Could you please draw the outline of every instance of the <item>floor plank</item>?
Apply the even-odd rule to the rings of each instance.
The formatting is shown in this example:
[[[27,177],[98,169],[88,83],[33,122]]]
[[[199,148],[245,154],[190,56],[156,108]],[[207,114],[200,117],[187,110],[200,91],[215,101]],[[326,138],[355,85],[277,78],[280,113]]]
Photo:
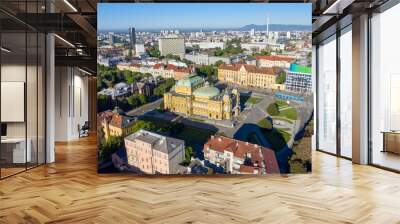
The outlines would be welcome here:
[[[138,177],[128,174],[97,174],[96,169],[97,151],[95,138],[91,137],[66,144],[58,143],[56,149],[56,163],[40,167],[0,181],[0,223],[400,223],[400,175],[368,166],[353,165],[350,161],[338,158],[318,152],[313,152],[313,174],[281,176],[277,175],[262,177],[161,177]]]

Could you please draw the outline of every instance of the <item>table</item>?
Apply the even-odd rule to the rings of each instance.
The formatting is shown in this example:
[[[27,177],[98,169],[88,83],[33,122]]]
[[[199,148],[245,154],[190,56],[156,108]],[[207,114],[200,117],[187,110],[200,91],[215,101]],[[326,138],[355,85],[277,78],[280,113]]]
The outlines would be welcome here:
[[[25,142],[25,138],[4,138],[6,139],[1,139],[1,155],[2,159],[4,159],[6,163],[12,163],[17,164],[22,163],[31,162],[31,158],[32,156],[31,151],[31,147],[32,143],[30,138],[26,139],[26,141]],[[27,141],[27,147],[25,147]]]
[[[389,152],[393,153],[400,154],[400,131],[384,131],[383,134],[383,151],[381,152]]]

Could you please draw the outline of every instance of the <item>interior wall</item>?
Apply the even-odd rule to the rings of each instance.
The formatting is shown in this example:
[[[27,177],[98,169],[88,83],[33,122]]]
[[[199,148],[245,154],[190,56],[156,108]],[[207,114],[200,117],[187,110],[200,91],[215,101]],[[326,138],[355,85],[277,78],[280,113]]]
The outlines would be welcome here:
[[[69,76],[67,67],[56,67],[55,70],[55,141],[64,141],[68,140],[68,119],[70,115],[68,110],[69,106],[68,99],[69,101]]]
[[[2,69],[1,74],[1,81],[4,82],[22,82],[26,83],[25,77],[26,73],[26,69],[25,64],[21,65],[22,64],[2,64],[1,69]],[[25,122],[7,122],[7,137],[12,137],[25,138]],[[36,96],[36,91],[34,92],[30,91],[32,90],[31,88],[27,88],[28,94],[27,92],[27,97],[31,98],[31,99],[27,101],[27,102],[32,100],[32,97]],[[34,69],[32,67],[28,67],[28,70]],[[28,120],[31,120],[30,117],[28,117]],[[1,109],[5,109],[7,108],[3,108]]]
[[[56,128],[55,137],[55,141],[70,141],[79,138],[78,125],[82,126],[89,118],[88,97],[88,77],[84,76],[84,74],[74,67],[56,67],[55,72],[55,130]]]

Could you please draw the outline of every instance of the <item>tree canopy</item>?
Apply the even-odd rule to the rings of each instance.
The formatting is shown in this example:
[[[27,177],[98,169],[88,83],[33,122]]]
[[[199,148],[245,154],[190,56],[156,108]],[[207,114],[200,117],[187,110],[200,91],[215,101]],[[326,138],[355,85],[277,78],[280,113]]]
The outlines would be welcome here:
[[[161,54],[159,50],[157,49],[159,48],[154,47],[150,47],[152,48],[147,49],[147,53],[148,53],[150,57],[155,57],[160,58],[161,56]]]
[[[154,95],[159,96],[163,96],[166,92],[170,91],[170,90],[175,83],[174,79],[172,78],[167,78],[165,82],[161,84],[154,89]]]
[[[281,72],[276,78],[276,83],[279,84],[284,84],[286,80],[286,74],[285,72]]]
[[[217,72],[218,72],[217,68],[212,65],[204,65],[197,69],[197,74],[199,74],[201,76],[205,77],[208,82],[214,82],[217,78]]]

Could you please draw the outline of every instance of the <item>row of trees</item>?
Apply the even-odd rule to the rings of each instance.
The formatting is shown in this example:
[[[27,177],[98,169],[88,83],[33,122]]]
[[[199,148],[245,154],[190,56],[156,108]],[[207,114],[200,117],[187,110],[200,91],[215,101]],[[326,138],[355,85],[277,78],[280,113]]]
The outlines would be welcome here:
[[[97,90],[99,91],[105,88],[113,87],[116,83],[123,82],[127,82],[125,83],[131,84],[136,82],[139,81],[145,77],[148,77],[152,75],[149,73],[145,73],[135,72],[127,70],[121,71],[119,70],[115,67],[107,67],[103,65],[98,64],[97,67],[98,74],[97,81]]]
[[[149,101],[148,97],[142,94],[136,93],[137,94],[133,94],[128,97],[120,97],[114,100],[109,96],[105,95],[99,95],[97,98],[97,104],[98,112],[101,112],[106,110],[110,110],[116,107],[117,107],[125,111],[129,111],[145,104]],[[175,82],[174,79],[170,78],[163,83],[154,88],[153,93],[157,98],[162,97],[163,97],[164,93],[169,92]]]
[[[163,93],[169,92],[171,88],[172,88],[175,83],[175,80],[173,78],[169,78],[165,80],[165,82],[159,85],[155,88],[154,87],[153,94],[156,96],[161,97],[165,94]]]
[[[161,57],[161,54],[158,48],[153,46],[154,47],[151,47],[146,50],[150,57],[157,57],[157,58]]]
[[[138,72],[134,72],[127,70],[121,71],[114,67],[108,67],[98,64],[97,67],[98,71],[97,86],[97,90],[99,91],[105,88],[113,87],[116,83],[123,82],[130,84],[134,83],[141,80],[145,77],[151,76],[151,74],[145,74]],[[134,94],[126,98],[120,98],[113,100],[111,96],[103,95],[99,95],[97,99],[97,106],[99,112],[115,108],[117,106],[124,110],[130,110],[139,106],[143,104],[147,101],[146,97],[142,94]]]
[[[224,62],[220,60],[213,65],[204,65],[200,67],[197,68],[196,71],[197,74],[203,77],[205,77],[208,82],[212,83],[217,81],[218,69],[219,65],[224,64]]]
[[[128,97],[121,97],[114,100],[109,96],[100,94],[97,98],[97,111],[100,112],[108,110],[111,110],[117,107],[125,111],[128,111],[136,108],[148,102],[148,101],[147,97],[142,94],[134,94]]]
[[[261,56],[270,56],[271,54],[271,49],[269,48],[265,49],[264,49],[259,52],[255,53],[252,54],[252,57]],[[256,51],[255,49],[253,52]]]
[[[122,73],[116,68],[110,68],[103,65],[99,65],[98,63],[97,68],[97,75],[98,73],[97,80],[97,90],[99,91],[102,89],[106,88],[111,87],[116,83],[120,82],[121,80],[125,80]]]
[[[283,70],[276,78],[276,83],[279,84],[284,84],[286,80],[286,74]]]
[[[239,38],[235,38],[231,40],[229,40],[226,42],[226,46],[224,49],[218,48],[216,48],[214,52],[213,51],[214,56],[230,56],[243,53],[244,51],[241,47],[241,41]]]

